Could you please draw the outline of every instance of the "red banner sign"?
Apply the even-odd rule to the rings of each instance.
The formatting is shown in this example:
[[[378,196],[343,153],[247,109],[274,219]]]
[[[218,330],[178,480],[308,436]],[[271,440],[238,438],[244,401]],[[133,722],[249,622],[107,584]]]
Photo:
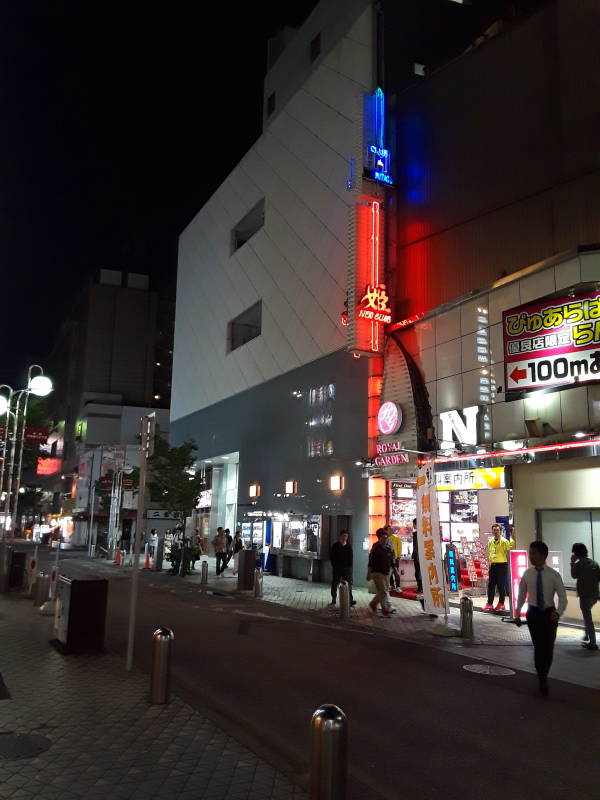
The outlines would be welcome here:
[[[46,444],[48,439],[49,431],[48,429],[43,428],[25,427],[24,441],[29,444]],[[4,440],[6,428],[6,425],[0,425],[0,440]]]
[[[37,475],[44,476],[53,475],[61,471],[62,463],[61,459],[55,458],[38,458],[37,465]]]
[[[600,379],[600,294],[596,291],[574,297],[541,301],[520,306],[503,313],[504,358],[505,366],[505,387],[508,394],[527,390],[572,385]]]

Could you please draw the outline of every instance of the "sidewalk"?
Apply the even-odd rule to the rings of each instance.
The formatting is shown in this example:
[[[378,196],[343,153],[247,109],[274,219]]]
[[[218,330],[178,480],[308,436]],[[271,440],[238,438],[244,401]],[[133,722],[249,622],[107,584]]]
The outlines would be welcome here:
[[[340,620],[338,607],[330,607],[331,598],[329,585],[265,574],[263,581],[263,601],[306,613],[322,622],[350,627],[359,630],[391,636],[426,646],[464,654],[467,648],[474,659],[490,662],[521,671],[534,672],[533,650],[527,627],[502,622],[501,616],[477,611],[473,614],[474,639],[470,641],[455,637],[432,636],[432,629],[436,621],[423,614],[419,602],[397,598],[391,599],[396,612],[391,618],[371,614],[367,605],[373,597],[363,588],[354,588],[354,599],[358,602],[351,610],[350,621]],[[581,648],[582,628],[559,625],[551,677],[590,688],[600,689],[600,652],[590,652]],[[252,596],[251,592],[237,592],[237,577],[232,576],[232,563],[222,577],[216,577],[214,556],[202,556],[209,564],[208,590],[218,594]],[[200,559],[196,564],[196,570],[184,578],[169,577],[167,568],[162,573],[146,572],[150,586],[156,589],[172,590],[173,585],[200,584]],[[116,567],[105,561],[96,559],[92,562],[94,569],[114,575],[118,571],[124,574],[131,572],[129,567]],[[458,629],[460,625],[458,608],[452,606],[448,624]]]
[[[33,609],[31,602],[21,598],[0,596],[1,675],[0,680],[0,798],[42,800],[143,800],[284,800],[305,798],[305,794],[284,776],[175,696],[169,706],[150,706],[148,702],[148,678],[138,671],[126,672],[123,659],[109,654],[86,656],[62,656],[48,644],[49,621]]]

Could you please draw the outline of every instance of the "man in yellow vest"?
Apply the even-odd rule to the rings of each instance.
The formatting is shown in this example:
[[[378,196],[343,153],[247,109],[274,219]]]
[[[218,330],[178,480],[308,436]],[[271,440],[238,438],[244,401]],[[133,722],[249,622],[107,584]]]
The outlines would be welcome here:
[[[515,547],[515,541],[512,537],[508,540],[502,536],[502,526],[495,523],[492,527],[492,537],[488,542],[489,571],[487,603],[484,607],[484,611],[505,611],[504,603],[506,594],[507,576],[507,564],[508,552]],[[493,605],[497,586],[500,600],[494,609]]]

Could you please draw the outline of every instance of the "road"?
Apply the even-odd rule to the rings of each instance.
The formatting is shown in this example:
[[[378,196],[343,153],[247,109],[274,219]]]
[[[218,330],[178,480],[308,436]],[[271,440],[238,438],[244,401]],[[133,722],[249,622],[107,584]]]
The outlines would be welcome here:
[[[549,700],[537,696],[533,677],[524,673],[501,677],[473,674],[462,669],[471,659],[371,632],[344,630],[333,624],[251,598],[204,595],[180,578],[141,573],[135,662],[142,670],[149,671],[152,630],[166,624],[176,632],[173,666],[174,689],[194,707],[214,718],[233,735],[268,760],[302,779],[307,773],[308,723],[315,708],[326,701],[338,704],[348,715],[350,743],[350,799],[415,798],[422,800],[462,800],[483,795],[488,800],[555,800],[596,800],[600,795],[600,764],[595,754],[600,706],[600,692],[554,680]],[[110,577],[107,647],[125,654],[130,583],[124,572]],[[94,574],[94,563],[66,556],[60,571],[74,577]],[[42,564],[51,554],[41,554]]]

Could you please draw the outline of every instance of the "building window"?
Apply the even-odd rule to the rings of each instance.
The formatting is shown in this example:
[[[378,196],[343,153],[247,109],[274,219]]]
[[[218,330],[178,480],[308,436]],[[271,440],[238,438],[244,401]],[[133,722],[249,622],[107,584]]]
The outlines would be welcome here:
[[[242,219],[232,231],[232,253],[239,249],[243,245],[259,230],[264,226],[265,216],[265,202],[263,197]]]
[[[415,76],[416,75],[421,76],[425,76],[426,72],[426,69],[425,64],[421,63],[415,62],[413,66]]]
[[[319,56],[321,52],[321,36],[320,32],[310,41],[310,59],[311,63],[315,61]]]
[[[262,306],[262,301],[260,301],[229,322],[228,329],[228,352],[232,352],[261,334]]]
[[[267,116],[271,116],[275,110],[275,105],[276,101],[275,92],[272,92],[267,99]]]

